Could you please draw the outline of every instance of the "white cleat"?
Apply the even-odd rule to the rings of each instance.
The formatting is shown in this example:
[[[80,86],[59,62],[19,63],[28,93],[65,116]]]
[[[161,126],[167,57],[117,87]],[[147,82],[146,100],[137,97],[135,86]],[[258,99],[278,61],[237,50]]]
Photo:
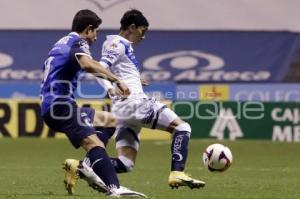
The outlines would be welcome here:
[[[109,191],[107,187],[104,182],[100,179],[100,177],[96,175],[92,168],[87,165],[84,161],[80,161],[80,163],[77,169],[78,174],[80,178],[84,179],[89,185],[91,187],[95,190],[96,190],[102,193],[106,193]]]
[[[121,198],[125,197],[130,198],[147,198],[147,196],[145,194],[131,190],[125,187],[121,186],[119,187],[121,188],[114,188],[110,189],[109,193],[106,195],[109,197]]]

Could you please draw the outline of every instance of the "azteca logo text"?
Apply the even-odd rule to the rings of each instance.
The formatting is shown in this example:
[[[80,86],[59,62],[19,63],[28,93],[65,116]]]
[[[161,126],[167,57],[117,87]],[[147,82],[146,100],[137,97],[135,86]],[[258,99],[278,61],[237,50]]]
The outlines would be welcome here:
[[[11,67],[14,62],[14,61],[13,57],[8,54],[0,52],[0,80],[41,80],[43,76],[42,70],[28,70],[16,69],[12,69]]]
[[[216,55],[207,53],[200,51],[174,51],[176,52],[167,53],[153,56],[145,60],[143,64],[144,71],[142,74],[143,78],[156,81],[170,80],[179,81],[261,81],[269,79],[271,75],[269,71],[255,71],[257,72],[249,71],[227,71],[223,70],[225,65],[225,61],[220,57]]]
[[[0,69],[3,68],[4,68],[13,64],[13,59],[10,55],[3,53],[0,52]]]

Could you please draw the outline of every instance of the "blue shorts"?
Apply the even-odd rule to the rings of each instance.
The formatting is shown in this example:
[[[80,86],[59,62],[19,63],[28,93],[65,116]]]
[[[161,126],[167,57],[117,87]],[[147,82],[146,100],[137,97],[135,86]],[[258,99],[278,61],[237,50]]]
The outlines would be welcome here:
[[[83,139],[91,135],[96,133],[94,128],[93,123],[95,112],[95,110],[87,107],[80,108],[74,103],[66,103],[62,104],[56,104],[51,106],[50,110],[42,115],[44,121],[52,130],[65,133],[74,147],[79,148]]]

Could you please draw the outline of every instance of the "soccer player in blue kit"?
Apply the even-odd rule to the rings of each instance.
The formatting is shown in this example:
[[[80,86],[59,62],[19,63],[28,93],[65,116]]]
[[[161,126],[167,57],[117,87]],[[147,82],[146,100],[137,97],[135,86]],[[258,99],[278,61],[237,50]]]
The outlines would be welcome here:
[[[81,108],[77,106],[73,94],[77,87],[78,78],[83,72],[87,72],[99,77],[104,78],[116,85],[123,96],[128,96],[130,92],[127,86],[116,76],[107,70],[98,62],[92,59],[89,48],[92,43],[96,41],[100,25],[102,21],[95,12],[85,9],[77,12],[73,19],[72,26],[72,32],[55,43],[53,47],[50,51],[44,65],[44,76],[41,87],[41,102],[42,116],[46,124],[52,129],[56,131],[65,133],[74,147],[77,148],[82,147],[86,152],[85,162],[87,161],[91,164],[87,168],[85,164],[77,165],[66,160],[64,167],[66,171],[65,182],[67,191],[71,194],[74,192],[73,187],[79,175],[90,180],[89,183],[93,188],[97,187],[98,190],[104,192],[109,196],[114,197],[145,197],[145,195],[120,186],[115,170],[106,152],[104,144],[96,135],[96,131],[93,125],[97,118],[101,117],[101,113],[90,108]],[[88,175],[91,171],[97,175],[98,179],[92,179]]]
[[[191,189],[205,187],[205,182],[191,177],[184,172],[188,153],[188,146],[191,133],[191,129],[190,125],[181,119],[170,109],[164,104],[153,98],[148,97],[143,90],[143,81],[140,74],[139,65],[134,52],[132,45],[137,44],[144,39],[149,25],[148,21],[139,10],[134,9],[126,12],[123,16],[120,22],[121,26],[119,35],[109,35],[103,45],[100,64],[109,69],[114,74],[124,81],[130,90],[130,95],[123,97],[116,96],[112,97],[112,112],[115,116],[117,120],[115,136],[116,146],[118,158],[111,158],[112,163],[118,173],[128,172],[133,169],[139,149],[140,143],[139,134],[142,127],[167,131],[172,134],[171,153],[171,169],[168,180],[169,187],[176,188],[183,186],[190,187]],[[99,79],[99,83],[108,91],[112,93],[115,87],[108,81],[103,79]],[[106,143],[108,136],[104,136],[106,132],[97,134],[102,141]]]

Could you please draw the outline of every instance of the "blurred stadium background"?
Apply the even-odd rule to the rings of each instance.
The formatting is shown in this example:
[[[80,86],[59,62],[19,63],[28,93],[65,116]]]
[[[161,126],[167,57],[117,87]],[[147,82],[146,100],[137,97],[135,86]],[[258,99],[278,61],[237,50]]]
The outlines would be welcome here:
[[[208,139],[213,142],[237,143],[246,140],[264,140],[268,145],[276,141],[272,147],[288,146],[287,143],[292,142],[293,150],[300,150],[294,144],[300,141],[300,19],[300,1],[296,0],[220,0],[216,1],[202,0],[87,0],[0,0],[0,145],[7,146],[9,138],[37,137],[48,138],[60,138],[65,136],[47,129],[40,118],[39,93],[40,82],[42,78],[42,65],[52,44],[69,31],[72,18],[79,9],[88,8],[98,13],[103,20],[102,28],[97,41],[92,48],[92,53],[96,59],[100,58],[101,45],[107,34],[118,34],[120,17],[129,8],[141,9],[150,21],[150,28],[145,40],[136,49],[137,57],[142,68],[142,76],[150,81],[151,85],[145,88],[148,94],[165,101],[181,116],[191,124],[193,131],[192,138]],[[109,111],[110,103],[101,87],[88,77],[82,83],[79,92],[80,103]],[[142,139],[169,139],[169,135],[159,132],[154,134],[143,130]],[[53,142],[62,142],[62,140],[52,139]],[[265,198],[274,198],[271,193]],[[236,198],[243,198],[238,193]],[[285,142],[281,146],[277,142]],[[11,195],[0,195],[7,197]]]
[[[119,20],[124,12],[130,8],[139,8],[148,16],[150,23],[150,30],[145,41],[135,49],[142,69],[142,76],[153,84],[145,89],[149,94],[163,100],[178,102],[175,107],[176,111],[190,121],[194,131],[194,137],[211,138],[224,138],[228,137],[241,139],[258,138],[279,141],[300,141],[299,133],[300,69],[299,36],[300,26],[297,19],[300,15],[296,8],[300,3],[295,0],[282,1],[278,0],[256,1],[218,1],[194,0],[186,2],[178,0],[172,1],[143,1],[131,0],[123,1],[113,0],[109,1],[99,0],[66,0],[62,3],[58,0],[45,1],[35,0],[1,0],[1,12],[4,17],[0,17],[0,119],[0,137],[60,136],[52,132],[48,132],[39,117],[38,99],[40,82],[42,77],[42,64],[52,44],[69,31],[72,18],[76,11],[83,8],[88,8],[97,12],[104,20],[98,41],[92,49],[95,58],[99,59],[101,46],[106,34],[118,34]],[[232,119],[217,116],[199,120],[199,117],[205,116],[206,110],[215,106],[204,104],[208,101],[216,101],[225,114],[232,114],[237,116],[236,112],[245,108],[240,106],[240,102],[262,102],[262,105],[253,105],[257,110],[254,116],[260,116],[263,108],[263,115],[259,121],[245,118],[243,114]],[[94,81],[84,81],[78,91],[84,100],[97,99],[105,97],[103,90]],[[256,124],[250,128],[248,124],[252,122]],[[182,102],[193,102],[187,104]]]

